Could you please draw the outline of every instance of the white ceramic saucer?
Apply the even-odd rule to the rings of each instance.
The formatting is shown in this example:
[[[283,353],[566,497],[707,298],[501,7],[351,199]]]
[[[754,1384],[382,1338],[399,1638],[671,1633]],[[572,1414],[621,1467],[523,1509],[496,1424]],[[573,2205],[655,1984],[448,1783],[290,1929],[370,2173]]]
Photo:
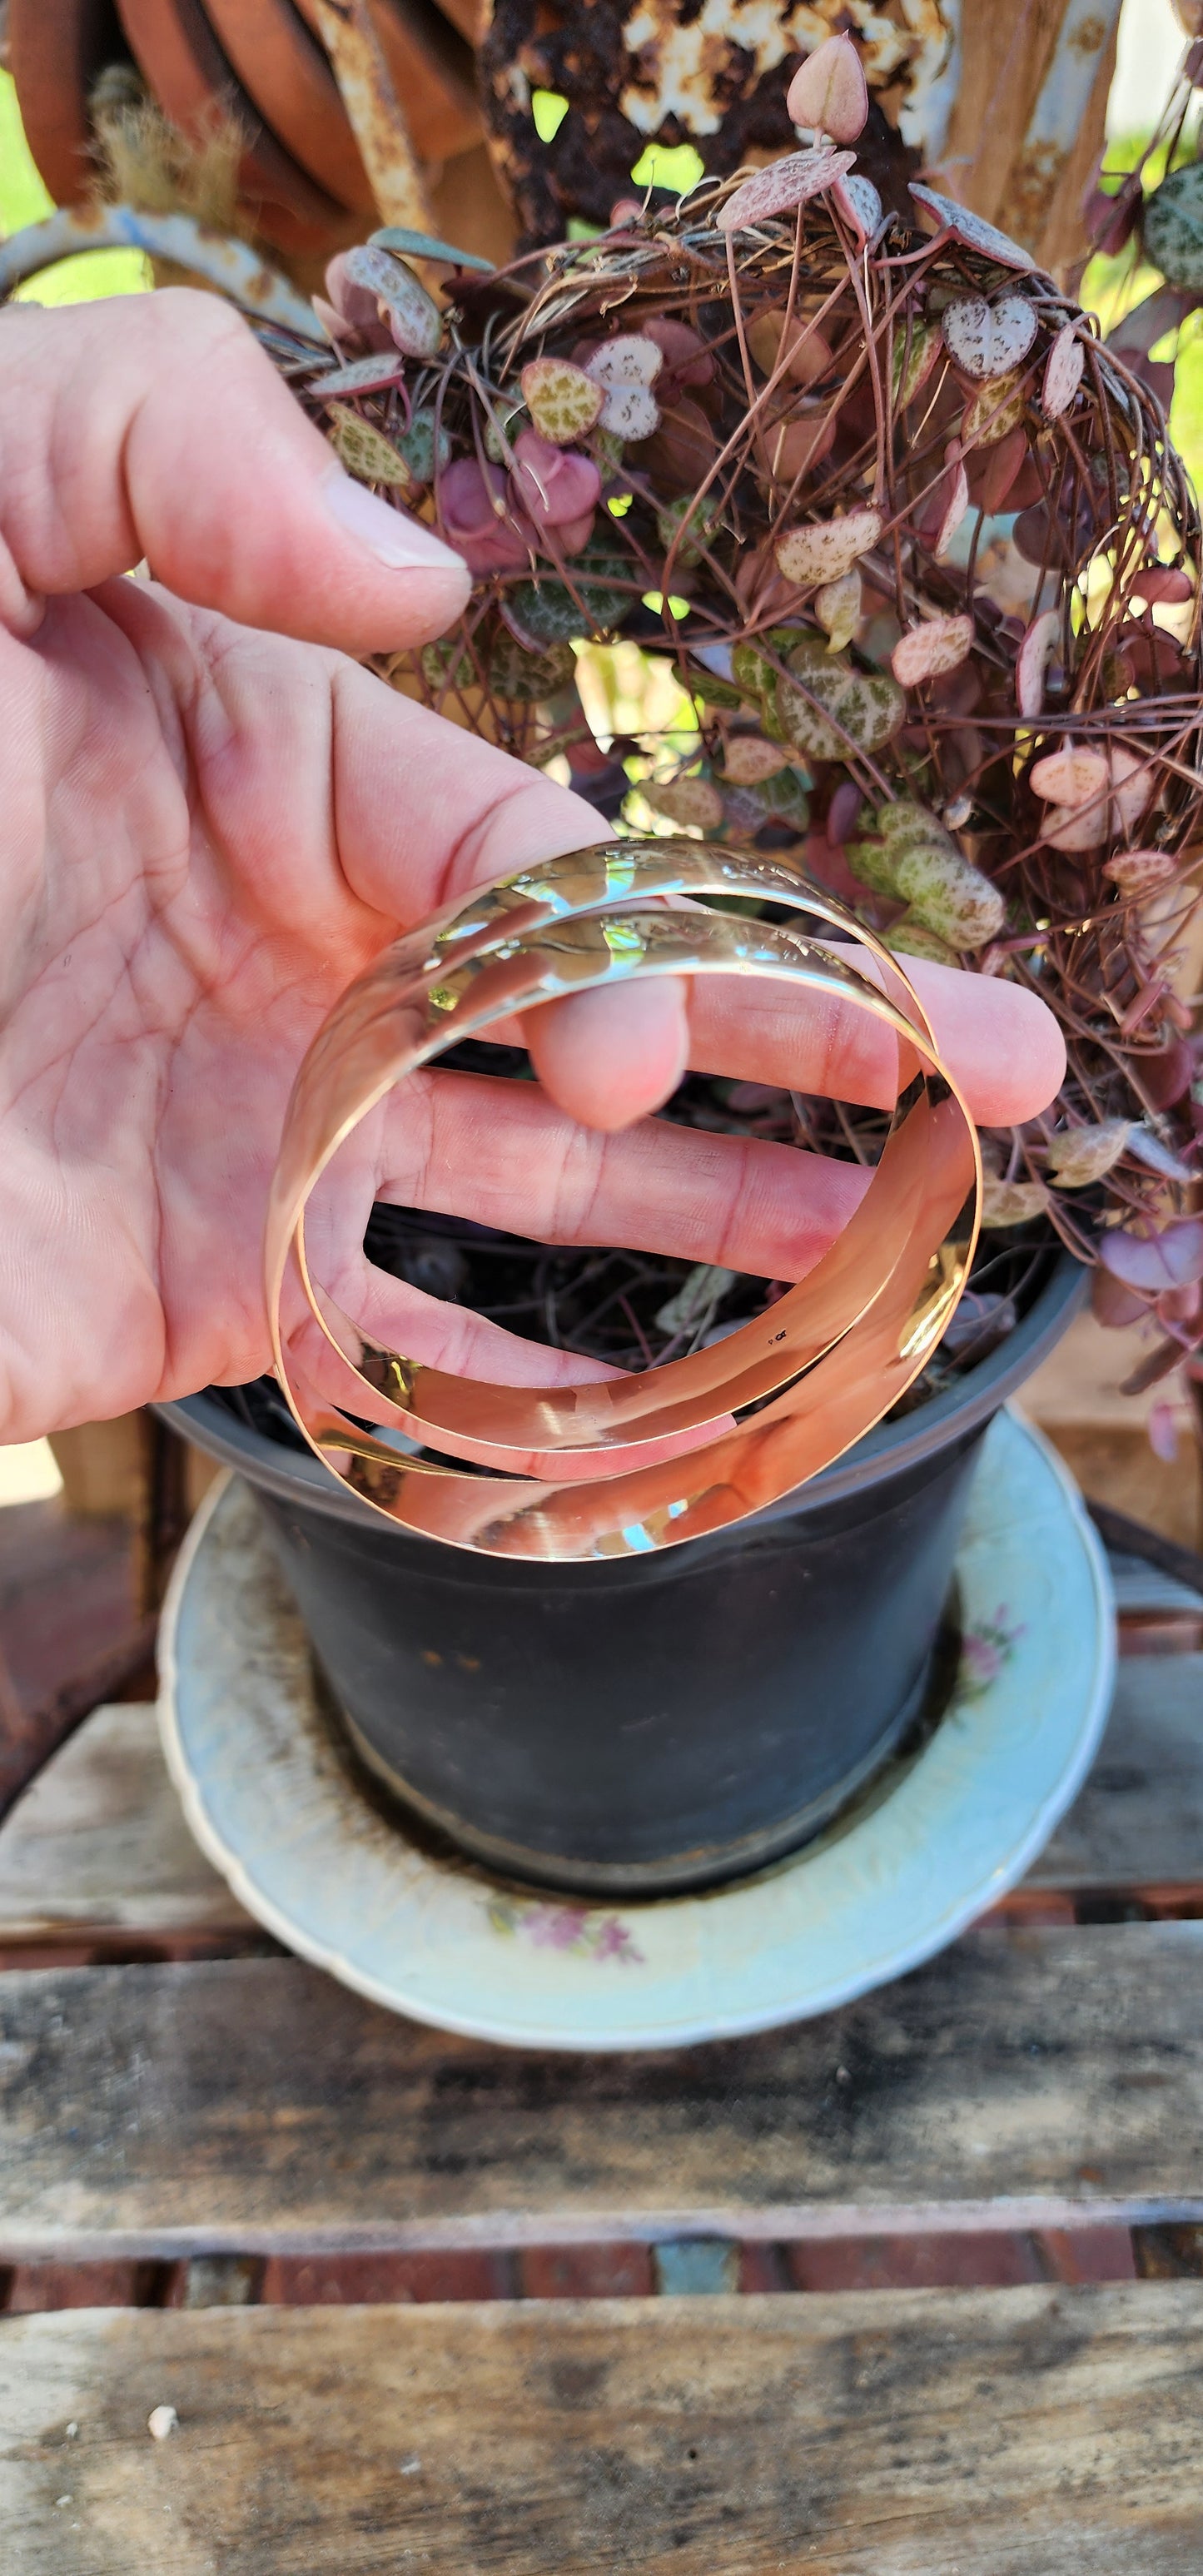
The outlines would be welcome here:
[[[965,1636],[954,1700],[924,1749],[807,1850],[730,1889],[613,1906],[521,1892],[472,1864],[432,1859],[368,1805],[343,1765],[321,1714],[302,1628],[246,1486],[228,1477],[212,1488],[182,1550],[163,1620],[161,1725],[167,1761],[195,1838],[250,1912],[282,1942],[371,1999],[424,2022],[510,2045],[592,2051],[671,2046],[755,2031],[828,2010],[906,1971],[937,1951],[1023,1876],[1087,1774],[1105,1722],[1114,1680],[1114,1623],[1106,1563],[1075,1488],[1045,1442],[1015,1416],[1001,1414],[987,1436],[957,1568]]]

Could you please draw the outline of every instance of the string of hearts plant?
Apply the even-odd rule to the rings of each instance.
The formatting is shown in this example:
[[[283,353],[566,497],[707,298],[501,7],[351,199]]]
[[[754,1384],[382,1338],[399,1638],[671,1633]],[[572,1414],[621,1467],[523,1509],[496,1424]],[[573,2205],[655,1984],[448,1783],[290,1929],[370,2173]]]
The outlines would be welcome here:
[[[853,156],[867,101],[855,48],[836,37],[805,60],[790,89],[790,113],[812,143],[742,181],[705,184],[667,215],[624,205],[609,233],[491,271],[419,236],[387,230],[331,263],[321,351],[278,329],[264,337],[349,468],[430,518],[469,561],[476,585],[461,627],[388,675],[432,706],[541,765],[557,762],[610,813],[637,791],[668,826],[789,852],[900,950],[1030,982],[1054,1005],[1067,1039],[1070,1071],[1055,1109],[1022,1131],[991,1135],[988,1223],[1008,1240],[1036,1219],[1098,1268],[1100,1311],[1117,1322],[1154,1308],[1164,1331],[1140,1376],[1145,1384],[1203,1344],[1203,1221],[1195,1212],[1203,1088],[1183,976],[1201,852],[1199,510],[1153,389],[1018,246],[958,205],[917,183],[911,226],[884,214]],[[687,728],[599,747],[582,703],[586,643],[627,638],[680,685]],[[768,1097],[741,1104],[761,1133],[793,1132],[872,1157],[878,1122]],[[443,268],[440,303],[403,254]],[[709,1123],[741,1113],[725,1093]]]

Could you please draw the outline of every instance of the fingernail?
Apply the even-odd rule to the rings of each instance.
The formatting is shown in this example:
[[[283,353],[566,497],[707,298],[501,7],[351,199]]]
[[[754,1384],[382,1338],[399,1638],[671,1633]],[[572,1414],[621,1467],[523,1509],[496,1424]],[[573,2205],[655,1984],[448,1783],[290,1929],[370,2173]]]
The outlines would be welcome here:
[[[340,527],[364,543],[378,560],[389,567],[466,571],[463,559],[418,521],[389,504],[340,469],[325,478],[322,488],[327,508]]]

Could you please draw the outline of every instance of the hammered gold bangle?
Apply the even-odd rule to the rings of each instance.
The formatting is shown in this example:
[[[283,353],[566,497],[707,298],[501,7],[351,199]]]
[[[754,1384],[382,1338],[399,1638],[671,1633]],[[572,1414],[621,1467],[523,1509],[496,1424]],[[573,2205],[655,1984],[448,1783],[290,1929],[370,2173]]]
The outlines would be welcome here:
[[[887,1412],[929,1360],[967,1280],[980,1218],[981,1166],[974,1126],[911,983],[893,955],[823,891],[771,859],[693,841],[608,844],[525,870],[449,908],[386,951],[342,996],[315,1039],[295,1082],[270,1197],[265,1246],[266,1293],[277,1375],[301,1432],[331,1474],[389,1520],[478,1552],[566,1560],[652,1551],[728,1525],[784,1496],[838,1456]],[[780,980],[795,991],[866,1010],[919,1062],[900,1092],[882,1153],[860,1205],[831,1248],[778,1302],[716,1343],[655,1369],[574,1387],[522,1387],[462,1379],[392,1351],[361,1330],[311,1275],[305,1240],[305,1206],[338,1147],[397,1082],[461,1042],[548,1001],[623,980],[719,974]],[[714,895],[772,902],[858,947],[880,979],[812,929],[701,908]],[[287,1333],[281,1306],[290,1273],[304,1292]]]

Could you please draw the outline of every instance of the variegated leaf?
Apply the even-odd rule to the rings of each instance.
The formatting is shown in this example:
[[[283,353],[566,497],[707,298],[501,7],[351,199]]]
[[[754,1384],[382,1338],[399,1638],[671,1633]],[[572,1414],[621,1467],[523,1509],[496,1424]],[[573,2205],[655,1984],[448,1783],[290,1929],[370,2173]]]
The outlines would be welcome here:
[[[1086,1188],[1101,1179],[1118,1163],[1128,1146],[1132,1133],[1132,1121],[1114,1119],[1069,1130],[1050,1139],[1046,1151],[1046,1161],[1059,1186],[1066,1188]]]
[[[346,470],[357,479],[369,484],[383,484],[409,491],[415,479],[408,463],[389,439],[348,405],[333,401],[330,406],[329,442]]]
[[[934,219],[941,230],[947,230],[955,240],[1006,267],[1031,271],[1036,264],[1031,254],[983,218],[922,183],[910,182],[909,192],[918,205]]]
[[[717,787],[702,777],[688,775],[669,782],[647,781],[643,783],[643,793],[654,810],[681,826],[697,828],[704,833],[715,830],[723,820],[723,799]]]
[[[1060,646],[1062,623],[1060,610],[1046,610],[1027,627],[1016,661],[1016,702],[1019,714],[1026,719],[1033,719],[1042,712],[1048,669]]]
[[[1059,418],[1070,408],[1081,382],[1084,368],[1084,351],[1076,320],[1069,320],[1057,333],[1051,345],[1045,367],[1039,405],[1047,420]]]
[[[1014,379],[1004,376],[983,384],[967,405],[962,418],[960,436],[964,449],[994,445],[1006,438],[1025,418],[1027,403],[1022,377]]]
[[[983,296],[964,297],[946,307],[941,324],[945,344],[955,363],[967,374],[980,381],[995,380],[1011,373],[1021,365],[1036,338],[1038,323],[1035,307],[1024,297],[1015,293],[990,302]]]
[[[828,653],[841,652],[853,639],[861,622],[863,605],[863,586],[859,570],[853,569],[819,589],[814,600],[815,613],[828,639]]]
[[[604,404],[604,385],[570,361],[543,356],[529,362],[522,370],[520,381],[524,401],[533,423],[543,437],[557,446],[567,446],[586,434],[598,420]]]
[[[1152,892],[1173,877],[1180,862],[1168,851],[1149,847],[1121,852],[1104,862],[1102,873],[1126,895],[1141,895]]]
[[[851,152],[819,149],[788,155],[759,171],[739,186],[716,214],[717,228],[726,233],[753,226],[793,210],[852,169],[855,157]]]
[[[410,268],[387,252],[369,245],[357,245],[345,254],[345,273],[350,282],[374,294],[386,312],[390,330],[399,348],[414,358],[427,358],[436,354],[442,340],[443,323],[439,308]]]
[[[755,734],[738,734],[730,737],[725,746],[723,780],[739,787],[754,787],[787,766],[787,752],[763,736]]]
[[[852,510],[840,518],[800,525],[778,537],[774,550],[778,568],[788,582],[803,589],[840,579],[879,541],[883,523],[880,511],[870,506]]]
[[[1028,1223],[1043,1213],[1048,1204],[1048,1191],[1042,1183],[1029,1181],[1006,1181],[987,1175],[983,1182],[982,1223],[984,1229],[1005,1229]]]
[[[906,630],[895,646],[890,660],[895,677],[903,687],[912,686],[955,669],[967,658],[974,641],[973,620],[967,616],[948,615],[932,618]]]

